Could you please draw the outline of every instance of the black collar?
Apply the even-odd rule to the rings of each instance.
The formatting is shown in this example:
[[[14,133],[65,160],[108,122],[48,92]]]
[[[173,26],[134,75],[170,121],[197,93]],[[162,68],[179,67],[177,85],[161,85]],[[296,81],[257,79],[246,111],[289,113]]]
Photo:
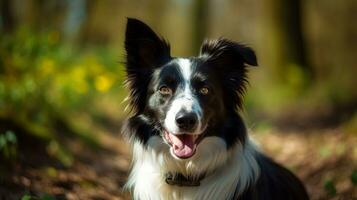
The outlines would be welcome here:
[[[170,185],[179,186],[186,186],[191,187],[200,186],[200,182],[204,177],[205,179],[205,174],[201,174],[200,176],[196,177],[187,177],[180,173],[173,173],[169,172],[165,174],[165,182]]]

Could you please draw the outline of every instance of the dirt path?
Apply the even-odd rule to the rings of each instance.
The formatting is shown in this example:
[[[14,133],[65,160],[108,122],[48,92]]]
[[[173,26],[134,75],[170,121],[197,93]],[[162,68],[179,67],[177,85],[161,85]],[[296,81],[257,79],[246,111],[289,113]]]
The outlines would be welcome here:
[[[0,200],[19,199],[26,193],[35,196],[42,196],[47,193],[56,199],[62,199],[75,200],[80,199],[89,200],[130,199],[128,194],[122,192],[130,162],[128,146],[121,140],[119,135],[101,134],[99,138],[103,145],[103,149],[94,151],[74,141],[68,141],[69,148],[74,152],[76,160],[71,168],[65,168],[55,161],[44,156],[44,149],[28,148],[32,155],[22,154],[19,163],[13,164],[11,168],[1,166],[0,193]],[[350,177],[353,171],[357,169],[357,141],[354,135],[343,134],[340,129],[321,131],[324,133],[311,132],[303,133],[280,133],[276,131],[261,131],[257,134],[253,134],[253,138],[261,144],[261,148],[278,161],[293,170],[305,183],[312,199],[357,199],[357,186],[352,184]],[[337,194],[333,194],[334,187]]]
[[[330,130],[309,131],[302,133],[298,132],[284,133],[269,131],[254,135],[254,138],[261,144],[261,148],[277,161],[283,164],[297,174],[303,181],[310,195],[311,199],[357,199],[357,185],[353,184],[351,179],[351,175],[356,173],[357,167],[357,138],[351,134],[344,134],[340,129]]]

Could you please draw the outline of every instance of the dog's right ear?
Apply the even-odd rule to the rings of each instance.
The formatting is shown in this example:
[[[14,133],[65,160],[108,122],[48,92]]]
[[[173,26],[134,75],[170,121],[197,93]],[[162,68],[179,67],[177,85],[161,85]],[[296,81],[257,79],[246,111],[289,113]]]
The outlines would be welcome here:
[[[141,113],[145,108],[147,91],[151,75],[156,67],[159,67],[170,60],[170,47],[165,41],[155,34],[151,28],[144,23],[136,19],[128,18],[126,29],[125,39],[126,61],[126,67],[127,77],[126,82],[131,92],[129,92],[131,109],[135,114]]]
[[[170,58],[170,48],[168,44],[163,39],[159,38],[149,26],[142,22],[136,19],[128,18],[127,23],[125,37],[126,61],[127,67],[129,74],[131,70],[144,70],[144,71],[152,69],[153,67],[157,67],[168,61]]]

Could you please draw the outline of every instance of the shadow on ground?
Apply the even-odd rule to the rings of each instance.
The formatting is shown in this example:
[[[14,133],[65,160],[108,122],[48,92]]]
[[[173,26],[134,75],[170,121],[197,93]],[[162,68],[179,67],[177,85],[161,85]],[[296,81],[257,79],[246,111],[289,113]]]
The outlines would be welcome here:
[[[129,194],[123,191],[123,186],[127,178],[130,159],[128,147],[118,134],[113,134],[105,131],[99,134],[98,138],[103,148],[90,148],[75,139],[66,138],[63,141],[73,154],[73,164],[69,167],[64,166],[61,162],[48,155],[48,147],[44,143],[25,134],[19,136],[19,152],[16,161],[9,161],[1,160],[0,173],[0,200],[16,200],[27,194],[38,197],[49,194],[57,200],[66,199],[70,200],[81,199],[92,200],[130,199]],[[354,134],[344,132],[341,128],[320,130],[290,131],[288,135],[280,130],[260,130],[251,134],[258,142],[263,150],[276,160],[295,172],[304,182],[312,199],[357,199],[357,187],[351,179],[351,175],[357,171],[357,141]],[[113,132],[119,133],[119,128]]]

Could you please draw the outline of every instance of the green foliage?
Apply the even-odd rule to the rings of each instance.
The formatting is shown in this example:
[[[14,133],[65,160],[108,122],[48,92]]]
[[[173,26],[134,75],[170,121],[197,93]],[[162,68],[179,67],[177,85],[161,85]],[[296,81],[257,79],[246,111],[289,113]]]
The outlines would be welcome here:
[[[35,33],[23,28],[10,35],[3,34],[0,39],[0,120],[10,121],[33,136],[48,142],[48,148],[49,152],[67,165],[73,163],[69,152],[58,143],[58,134],[76,137],[93,146],[97,146],[95,136],[90,127],[85,128],[79,127],[80,122],[84,120],[90,124],[94,116],[103,116],[103,104],[96,106],[104,96],[110,96],[110,100],[119,102],[124,94],[122,86],[124,70],[118,62],[118,57],[120,53],[104,47],[98,47],[85,49],[77,48],[70,44],[62,43],[60,32],[54,31]],[[79,114],[83,117],[68,121]]]
[[[46,175],[48,175],[50,177],[57,177],[58,173],[56,168],[52,167],[47,167],[45,170]]]
[[[22,200],[53,200],[57,199],[53,196],[48,194],[46,194],[40,197],[36,197],[28,195],[24,195],[21,199]]]
[[[40,199],[41,200],[55,200],[55,197],[51,195],[45,194],[47,195],[43,195]]]
[[[357,170],[353,170],[352,174],[351,175],[351,180],[352,184],[356,186],[357,184]]]
[[[33,34],[26,31],[20,31],[16,34],[12,35],[6,35],[0,41],[0,57],[2,61],[0,64],[1,68],[0,79],[0,107],[8,113],[18,112],[27,114],[31,111],[35,111],[33,119],[40,123],[46,123],[49,109],[59,110],[85,109],[97,95],[108,92],[121,84],[121,70],[116,61],[115,54],[109,50],[97,48],[94,52],[89,52],[83,53],[68,45],[60,45],[58,33],[54,32],[39,34]],[[39,105],[46,108],[39,111]]]
[[[32,199],[30,195],[25,195],[20,199],[23,200],[31,200]]]
[[[330,180],[325,181],[324,187],[325,191],[329,194],[327,195],[334,196],[337,194],[337,190],[333,181],[329,179]]]
[[[3,157],[7,159],[11,159],[16,157],[17,153],[17,138],[14,132],[13,132],[9,130],[4,133],[5,134],[0,134],[0,151]]]
[[[347,121],[343,124],[343,128],[346,133],[348,133],[352,134],[357,135],[357,112],[355,112],[353,116],[352,118],[351,116],[351,119]]]
[[[56,141],[54,140],[52,140],[49,144],[47,148],[48,153],[59,160],[60,161],[66,166],[68,167],[72,165],[73,161],[73,157],[71,153],[69,152],[61,145]]]

